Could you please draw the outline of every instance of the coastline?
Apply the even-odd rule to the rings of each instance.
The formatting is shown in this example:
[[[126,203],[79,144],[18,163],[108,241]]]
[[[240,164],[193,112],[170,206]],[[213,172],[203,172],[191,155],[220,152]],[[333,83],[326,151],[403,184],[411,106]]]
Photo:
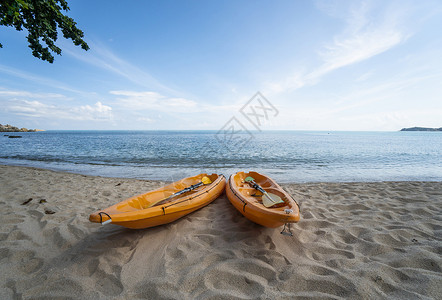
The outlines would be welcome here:
[[[254,133],[254,139],[240,151],[232,151],[227,144],[223,146],[214,132],[206,131],[141,132],[121,131],[50,131],[41,134],[23,133],[23,139],[13,139],[3,138],[0,150],[0,164],[38,167],[87,175],[125,178],[150,179],[172,181],[206,171],[221,173],[228,175],[240,170],[258,169],[280,183],[337,182],[406,181],[422,180],[427,181],[442,181],[442,165],[433,163],[442,156],[442,140],[439,134],[432,132],[331,132],[270,132]]]
[[[378,298],[437,298],[442,292],[442,260],[440,255],[442,230],[442,182],[400,181],[396,182],[295,183],[281,184],[301,205],[301,222],[291,227],[295,237],[282,236],[279,229],[264,228],[249,221],[233,208],[224,194],[206,207],[170,224],[143,230],[131,230],[113,225],[102,226],[88,222],[88,215],[97,209],[109,206],[129,197],[163,185],[164,181],[98,177],[27,167],[0,165],[0,201],[2,205],[0,243],[2,268],[0,294],[2,299],[52,297],[70,297],[87,299],[116,297],[127,298],[273,298],[313,297]]]

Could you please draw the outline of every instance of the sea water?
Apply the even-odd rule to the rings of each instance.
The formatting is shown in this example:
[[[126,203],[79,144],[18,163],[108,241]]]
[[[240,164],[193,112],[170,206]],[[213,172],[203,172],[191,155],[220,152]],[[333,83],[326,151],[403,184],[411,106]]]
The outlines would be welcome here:
[[[203,172],[212,173],[221,173],[227,176],[238,171],[257,171],[268,175],[280,182],[332,182],[355,181],[442,181],[442,132],[324,132],[302,131],[276,131],[233,133],[214,131],[47,131],[32,133],[4,133],[23,137],[13,139],[0,135],[0,164],[29,166],[91,175],[173,181],[188,176]]]

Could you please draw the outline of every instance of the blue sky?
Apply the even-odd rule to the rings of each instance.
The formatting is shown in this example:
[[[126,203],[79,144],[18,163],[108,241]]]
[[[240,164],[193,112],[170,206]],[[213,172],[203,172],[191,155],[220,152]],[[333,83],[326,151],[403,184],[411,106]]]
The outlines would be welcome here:
[[[55,129],[136,129],[147,130],[170,129],[219,129],[234,116],[248,129],[255,129],[238,111],[259,90],[280,113],[263,124],[261,129],[306,130],[394,130],[413,126],[442,127],[442,1],[172,1],[70,1],[68,15],[75,19],[91,49],[85,52],[60,36],[58,44],[62,49],[62,56],[56,56],[53,65],[33,57],[26,41],[26,33],[2,26],[0,30],[0,39],[4,47],[0,51],[0,123],[30,128]]]

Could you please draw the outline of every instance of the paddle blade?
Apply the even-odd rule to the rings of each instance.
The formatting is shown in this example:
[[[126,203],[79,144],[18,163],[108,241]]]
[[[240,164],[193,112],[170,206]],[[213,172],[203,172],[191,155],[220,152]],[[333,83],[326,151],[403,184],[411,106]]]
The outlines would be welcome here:
[[[273,206],[277,204],[284,203],[284,201],[277,195],[271,193],[267,193],[262,196],[262,201],[264,206],[268,208]]]
[[[206,176],[204,176],[201,180],[204,185],[207,185],[212,183],[212,181]]]
[[[247,177],[243,180],[246,182],[250,182],[254,181],[254,178],[249,176],[250,177]]]

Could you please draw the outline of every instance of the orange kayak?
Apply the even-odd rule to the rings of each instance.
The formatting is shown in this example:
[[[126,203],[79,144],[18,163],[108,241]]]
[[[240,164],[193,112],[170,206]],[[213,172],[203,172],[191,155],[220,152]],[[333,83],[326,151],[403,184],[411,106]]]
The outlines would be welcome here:
[[[247,218],[252,221],[263,226],[273,228],[292,223],[297,223],[300,219],[300,213],[299,206],[296,201],[275,182],[271,178],[256,172],[240,172],[231,175],[227,183],[226,192],[228,198],[235,208]],[[256,189],[250,183],[245,180],[251,176],[255,183],[261,187],[269,196],[283,201],[271,207],[266,207],[263,203],[263,193]]]
[[[92,222],[105,224],[110,223],[134,229],[147,228],[172,222],[184,216],[209,204],[224,192],[225,186],[225,179],[224,175],[213,174],[209,175],[205,174],[200,174],[196,176],[186,178],[163,187],[143,194],[132,197],[114,205],[99,211],[92,213],[88,219]],[[210,183],[204,184],[208,178]]]

